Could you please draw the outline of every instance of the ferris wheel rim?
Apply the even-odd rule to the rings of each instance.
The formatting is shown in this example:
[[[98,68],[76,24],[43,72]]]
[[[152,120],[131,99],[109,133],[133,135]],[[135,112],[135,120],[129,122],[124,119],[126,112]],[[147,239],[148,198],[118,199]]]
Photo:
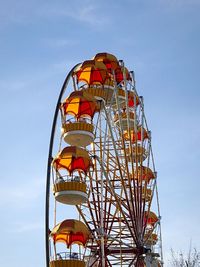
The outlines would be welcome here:
[[[52,152],[53,148],[55,131],[56,127],[59,110],[61,102],[61,100],[64,94],[68,84],[71,77],[74,78],[73,76],[74,74],[74,70],[78,68],[81,64],[82,63],[79,63],[71,69],[66,78],[61,89],[60,95],[59,95],[54,116],[52,127],[49,149],[49,154],[47,168],[46,194],[45,213],[45,227],[46,249],[46,266],[49,267],[50,258],[49,255],[49,201],[50,187],[50,183],[52,156]],[[120,121],[120,117],[119,106],[121,109],[121,106],[117,103],[118,99],[117,90],[118,92],[117,86],[118,85],[116,85],[113,90],[115,94],[116,104],[114,105],[103,100],[102,103],[103,108],[100,112],[104,111],[105,116],[106,120],[106,125],[110,124],[109,123],[109,116],[107,116],[107,110],[117,107],[119,116],[118,115],[119,122],[117,126],[120,130],[122,132],[122,124]],[[145,252],[142,250],[143,243],[139,243],[140,237],[137,236],[136,231],[137,230],[132,230],[129,223],[126,219],[126,211],[123,216],[123,210],[120,211],[124,219],[124,220],[129,229],[133,239],[135,238],[137,244],[138,242],[138,246],[135,252],[135,258],[133,259],[131,265],[136,260],[137,262],[138,256],[136,255],[140,255]],[[127,124],[124,124],[123,127],[127,127],[129,133],[130,135],[130,126],[135,128],[135,123],[130,124],[130,115],[128,110],[127,117]],[[118,206],[121,206],[118,202],[119,197],[114,193],[113,188],[111,183],[110,186],[110,191],[114,197],[116,201]],[[140,189],[140,196],[138,197],[139,193],[135,194],[135,199],[138,198],[137,202],[138,201],[142,199],[142,192]],[[126,109],[129,110],[127,99],[129,93],[125,90],[126,105]],[[119,167],[120,165],[120,161],[118,162],[119,155],[118,154],[117,149],[113,149],[115,150],[115,155],[117,155],[117,163]],[[83,220],[91,231],[95,230],[89,227],[87,219],[86,220],[83,216],[82,218]],[[141,210],[139,214],[141,215],[139,215],[142,219],[144,216],[144,209],[143,211]],[[133,91],[137,93],[135,87],[135,82],[136,81],[132,80],[133,84]],[[133,179],[133,183],[134,183],[138,184],[138,180],[136,183],[133,175],[133,178],[128,178],[129,182],[127,183],[130,183],[130,179]],[[98,156],[95,158],[95,154],[93,155],[90,151],[90,157],[91,155],[94,159],[98,160]],[[127,161],[126,155],[127,151],[123,148],[126,161]],[[96,138],[96,131],[95,135],[91,133],[90,132],[91,138],[94,137]],[[113,147],[115,146],[115,142],[111,137],[112,141]],[[143,229],[143,236],[144,234],[146,225],[146,221],[145,223],[145,227]],[[124,83],[126,88],[126,78],[124,78]],[[103,179],[101,183],[103,189],[104,185]],[[105,109],[105,105],[109,106],[109,109]],[[141,136],[143,135],[143,130],[141,127]],[[140,102],[143,110],[143,102],[138,101]],[[130,153],[131,157],[133,152],[131,148]],[[126,210],[130,213],[131,208],[129,208]],[[121,180],[123,180],[122,174],[120,174]],[[78,207],[77,207],[80,215],[81,211]],[[101,165],[102,163],[99,159],[99,164]],[[74,85],[74,89],[76,92],[76,88]],[[136,156],[137,154],[137,146],[136,148]],[[152,196],[151,198],[150,196],[150,204],[151,202]],[[141,137],[142,142],[143,142],[143,137]],[[156,178],[155,181],[155,185],[157,186],[156,182]],[[103,168],[103,164],[101,167],[103,171]],[[102,233],[102,237],[104,240],[104,237]],[[146,121],[146,119],[144,116],[144,120]],[[112,124],[115,124],[114,120]],[[110,133],[112,133],[112,130],[110,130]],[[131,199],[133,200],[131,201],[137,201],[135,200]],[[103,248],[102,246],[102,250],[103,252]],[[142,159],[145,160],[146,158]],[[124,192],[126,193],[125,189]],[[79,133],[81,133],[80,130]],[[124,184],[123,187],[125,187]],[[101,215],[100,218],[102,218]],[[137,221],[135,223],[137,224]],[[148,131],[148,126],[147,129]],[[109,182],[109,177],[108,180]],[[135,189],[135,184],[134,187]],[[136,216],[135,214],[134,217]],[[105,265],[100,265],[103,266]]]
[[[51,169],[52,155],[54,140],[55,133],[58,116],[59,112],[59,108],[61,103],[61,100],[64,94],[71,76],[74,71],[81,63],[78,63],[73,67],[67,75],[61,88],[54,113],[53,121],[51,131],[49,146],[48,158],[47,163],[46,185],[45,204],[45,239],[46,263],[46,267],[49,267],[50,256],[49,253],[49,207],[50,187],[50,183]]]

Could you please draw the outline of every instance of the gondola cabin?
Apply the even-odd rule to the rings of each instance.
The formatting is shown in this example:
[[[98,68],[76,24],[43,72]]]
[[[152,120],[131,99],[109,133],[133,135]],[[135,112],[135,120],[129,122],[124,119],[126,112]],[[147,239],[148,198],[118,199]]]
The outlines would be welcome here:
[[[94,140],[94,132],[93,134],[94,128],[92,121],[95,113],[99,111],[99,104],[93,96],[89,94],[84,91],[73,91],[70,95],[61,105],[62,115],[62,132],[64,141],[70,145],[75,146],[85,147],[91,144]]]
[[[85,149],[79,147],[71,146],[70,147],[66,147],[60,152],[58,154],[53,160],[52,164],[55,170],[56,174],[56,178],[53,186],[53,190],[56,200],[64,204],[74,205],[78,205],[87,202],[88,197],[86,184],[84,180],[90,167],[92,166],[92,163],[88,153]],[[65,175],[66,170],[69,175]]]

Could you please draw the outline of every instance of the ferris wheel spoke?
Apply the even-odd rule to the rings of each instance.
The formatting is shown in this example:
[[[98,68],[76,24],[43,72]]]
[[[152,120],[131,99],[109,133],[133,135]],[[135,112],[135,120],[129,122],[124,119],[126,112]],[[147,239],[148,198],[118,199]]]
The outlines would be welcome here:
[[[137,253],[133,258],[129,264],[129,267],[133,266],[133,265],[135,262],[138,256]]]
[[[132,223],[135,234],[136,232],[136,236],[138,239],[138,234],[137,236],[138,230],[138,220],[135,218],[138,218],[138,211],[139,207],[136,205],[139,205],[139,201],[135,202],[134,202],[131,185],[129,168],[128,167],[127,157],[126,153],[125,144],[124,138],[122,134],[122,125],[121,118],[119,115],[121,137],[122,141],[122,148],[121,148],[124,154],[124,158],[125,160],[124,164],[119,164],[119,166],[125,166],[125,170],[127,178],[127,184],[124,183],[124,177],[120,176],[121,178],[122,187],[123,187],[127,205],[129,211],[129,215],[130,213],[132,218]],[[139,195],[136,193],[135,185],[134,184],[135,198]],[[132,173],[134,169],[132,164]],[[119,108],[118,111],[119,113]]]
[[[126,188],[126,186],[124,182],[124,177],[122,173],[123,169],[122,171],[121,166],[124,166],[120,164],[120,162],[117,149],[116,148],[114,138],[112,134],[112,131],[111,126],[108,120],[108,115],[106,110],[104,106],[104,109],[108,123],[109,128],[112,141],[116,156],[117,164],[119,168],[119,170],[122,186],[124,190],[126,200],[127,200],[126,202],[128,207],[129,213],[132,219],[132,225],[134,230],[135,228],[135,221],[133,217],[132,218],[132,213],[134,213],[134,209],[132,204],[132,208],[131,208],[128,194]],[[126,171],[128,171],[128,169],[126,166]],[[131,193],[131,197],[132,199],[132,195]],[[133,203],[132,201],[131,203]],[[129,178],[129,175],[128,176]]]
[[[133,239],[135,239],[135,237],[130,225],[128,221],[127,220],[126,215],[125,217],[124,211],[121,206],[118,198],[113,188],[111,183],[110,182],[109,178],[106,172],[102,163],[98,157],[96,155],[96,158],[98,161],[102,169],[103,173],[109,184],[110,188],[111,191],[117,203],[118,207],[121,212],[123,217],[126,222],[131,234],[132,234]]]
[[[99,220],[99,216],[96,208],[94,208],[94,212],[95,211],[93,214],[91,207],[91,203],[89,200],[88,203],[87,202],[89,209],[89,210],[93,220],[95,228],[97,228],[97,226],[96,222],[100,221]],[[92,192],[91,192],[93,203],[96,203],[98,200],[99,199],[95,200],[95,195],[96,195],[94,191],[94,189],[91,185],[92,182],[90,182],[90,187]],[[97,218],[94,218],[95,217]]]

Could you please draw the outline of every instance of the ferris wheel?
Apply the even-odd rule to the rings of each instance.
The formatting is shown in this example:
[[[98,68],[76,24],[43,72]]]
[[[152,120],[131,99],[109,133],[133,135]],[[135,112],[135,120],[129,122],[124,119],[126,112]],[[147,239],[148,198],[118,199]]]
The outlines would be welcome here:
[[[134,73],[129,71],[122,60],[118,60],[115,56],[107,53],[98,53],[92,59],[76,65],[68,74],[65,80],[58,99],[54,117],[50,141],[47,171],[46,196],[46,267],[96,267],[119,266],[156,267],[163,266],[161,227],[161,220],[158,197],[157,182],[157,174],[155,168],[151,142],[151,133],[148,127],[145,115],[143,98],[138,95],[136,88]],[[67,210],[73,207],[76,211],[76,217],[71,217]]]

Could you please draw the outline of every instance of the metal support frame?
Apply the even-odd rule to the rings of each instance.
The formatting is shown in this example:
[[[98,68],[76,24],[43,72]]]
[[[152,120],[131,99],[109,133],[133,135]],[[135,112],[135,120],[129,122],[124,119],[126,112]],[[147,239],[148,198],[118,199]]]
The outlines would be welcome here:
[[[94,151],[93,156],[98,166],[98,170],[96,170],[96,180],[89,182],[92,187],[91,194],[91,203],[88,202],[87,210],[91,219],[85,215],[81,208],[77,206],[80,215],[90,230],[92,221],[94,229],[92,229],[95,240],[95,233],[99,228],[100,244],[89,244],[87,248],[93,248],[97,247],[99,251],[96,255],[99,257],[96,261],[101,261],[101,267],[112,266],[112,261],[109,256],[115,257],[116,261],[125,253],[131,256],[124,259],[125,265],[132,266],[137,266],[141,260],[140,256],[146,254],[145,260],[147,267],[151,267],[152,256],[150,251],[146,253],[144,245],[144,240],[142,241],[146,226],[143,223],[143,219],[145,207],[145,200],[142,200],[142,183],[135,180],[131,181],[130,174],[132,170],[133,175],[135,166],[133,159],[130,167],[128,164],[126,148],[128,142],[130,142],[131,152],[130,156],[133,157],[133,150],[132,145],[138,142],[126,141],[123,135],[122,120],[120,116],[121,109],[118,97],[118,90],[114,71],[113,75],[115,83],[113,96],[115,96],[117,109],[119,116],[119,132],[117,141],[113,128],[111,117],[112,111],[111,104],[109,108],[102,102],[104,114],[98,116],[105,116],[106,124],[106,130],[100,137],[100,143],[103,139],[103,146],[99,145],[95,143],[96,149],[102,150],[99,157]],[[57,102],[52,125],[49,148],[47,169],[46,188],[45,219],[45,234],[46,256],[46,267],[49,267],[50,260],[49,249],[49,218],[51,171],[52,156],[55,132],[61,101],[73,72],[81,64],[79,63],[71,69],[66,78],[61,89]],[[128,102],[128,91],[124,63],[121,61],[123,72],[123,79],[125,83],[125,93],[127,116],[127,126],[129,135],[131,136],[130,116]],[[117,178],[121,184],[119,191],[116,186],[115,173],[113,170],[111,174],[106,170],[108,163],[110,168],[118,168]],[[144,123],[148,131],[148,129],[144,113],[143,100],[140,101],[142,116],[142,127]],[[114,236],[111,229],[114,224],[120,222],[124,226],[118,225]],[[150,153],[153,164],[153,168],[155,169],[151,146],[150,142],[150,152],[148,158],[148,165],[149,167]],[[134,123],[135,133],[137,128],[136,121],[136,112],[138,111],[134,105],[134,112],[135,114]],[[132,241],[130,243],[122,241],[121,233]],[[133,82],[132,87],[133,91],[137,93],[135,87],[134,73],[132,73]],[[120,148],[124,157],[124,166],[122,166],[121,161]],[[110,146],[114,154],[106,151],[106,146]],[[72,82],[75,90],[77,90],[74,78],[74,76]],[[142,165],[142,161],[136,162],[136,173],[138,164]],[[148,212],[150,211],[151,201],[148,204]],[[106,243],[105,239],[110,239],[110,244]],[[158,212],[160,217],[159,202],[158,204]],[[134,95],[134,101],[136,106],[136,97]],[[109,138],[107,139],[106,133],[109,133]],[[111,202],[106,204],[107,198]],[[117,243],[120,247],[113,247]],[[119,218],[115,215],[120,212]],[[157,201],[158,201],[157,188],[156,188]],[[91,173],[89,178],[93,179]],[[120,147],[117,146],[120,142]],[[105,197],[102,193],[105,192]],[[102,130],[100,125],[100,132]],[[98,171],[102,173],[99,175]],[[86,204],[82,206],[86,207]]]
[[[71,76],[73,72],[80,64],[80,63],[76,65],[75,65],[67,75],[60,92],[57,102],[55,110],[54,115],[51,132],[49,147],[48,159],[47,166],[46,186],[46,190],[45,207],[45,241],[46,261],[46,267],[49,267],[50,256],[49,253],[49,230],[50,232],[49,225],[49,213],[50,185],[51,170],[52,156],[54,140],[55,133],[58,115],[61,101],[67,86],[69,82]]]

